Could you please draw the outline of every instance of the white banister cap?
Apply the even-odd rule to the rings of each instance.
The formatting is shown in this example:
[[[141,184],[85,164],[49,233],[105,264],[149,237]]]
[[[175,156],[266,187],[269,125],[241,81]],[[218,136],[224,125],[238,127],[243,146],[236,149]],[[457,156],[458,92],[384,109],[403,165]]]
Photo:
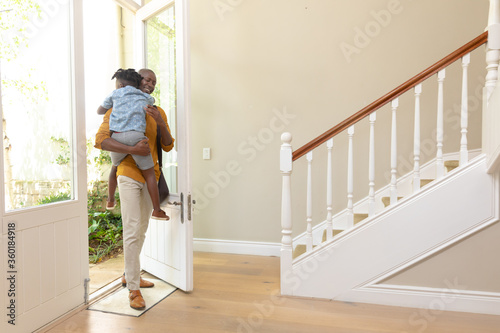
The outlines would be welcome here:
[[[288,132],[284,132],[283,134],[282,132],[281,139],[283,143],[287,143],[290,144],[292,140],[292,134]]]

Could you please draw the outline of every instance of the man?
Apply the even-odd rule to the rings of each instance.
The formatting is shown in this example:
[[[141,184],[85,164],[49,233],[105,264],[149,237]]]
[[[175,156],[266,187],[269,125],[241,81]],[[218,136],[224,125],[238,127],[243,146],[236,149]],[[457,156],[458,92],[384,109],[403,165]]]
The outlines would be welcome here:
[[[121,283],[128,285],[129,293],[129,301],[132,308],[140,310],[145,309],[145,302],[140,291],[140,287],[153,287],[154,284],[140,278],[140,254],[145,238],[152,209],[152,205],[145,180],[130,154],[120,164],[117,169],[118,183],[120,196],[123,227],[123,241],[125,265],[125,273]],[[155,163],[154,167],[157,181],[160,174],[158,162],[158,154],[156,142],[157,128],[161,130],[161,145],[163,150],[168,152],[172,149],[175,141],[171,136],[165,112],[159,107],[148,106],[146,113],[146,130],[145,135],[147,139],[141,141],[134,146],[128,146],[111,139],[109,129],[109,118],[112,110],[108,110],[96,135],[96,141],[95,148],[121,153],[134,154],[145,156],[151,154]],[[154,72],[148,69],[142,69],[138,72],[143,77],[139,89],[149,94],[154,91],[156,83],[156,76]]]

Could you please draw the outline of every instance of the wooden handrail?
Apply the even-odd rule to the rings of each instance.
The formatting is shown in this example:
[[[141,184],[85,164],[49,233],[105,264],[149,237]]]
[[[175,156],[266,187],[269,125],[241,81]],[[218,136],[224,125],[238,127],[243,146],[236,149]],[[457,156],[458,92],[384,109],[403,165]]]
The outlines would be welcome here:
[[[413,77],[388,93],[370,104],[332,128],[293,152],[292,159],[294,161],[354,124],[396,98],[414,87],[439,71],[445,68],[465,55],[471,52],[483,44],[487,42],[488,36],[488,31],[485,32],[426,69]]]

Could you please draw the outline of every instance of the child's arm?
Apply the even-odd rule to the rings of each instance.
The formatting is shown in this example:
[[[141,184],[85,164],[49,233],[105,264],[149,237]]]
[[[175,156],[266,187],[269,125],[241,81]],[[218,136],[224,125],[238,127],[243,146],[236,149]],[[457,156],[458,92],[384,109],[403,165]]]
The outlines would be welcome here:
[[[103,106],[99,106],[99,108],[97,110],[97,114],[102,115],[104,115],[107,111],[109,109],[104,108]]]
[[[108,110],[113,107],[113,98],[112,100],[113,93],[111,93],[111,94],[107,96],[103,102],[99,107],[97,110],[97,114],[102,115],[106,114],[107,110]]]

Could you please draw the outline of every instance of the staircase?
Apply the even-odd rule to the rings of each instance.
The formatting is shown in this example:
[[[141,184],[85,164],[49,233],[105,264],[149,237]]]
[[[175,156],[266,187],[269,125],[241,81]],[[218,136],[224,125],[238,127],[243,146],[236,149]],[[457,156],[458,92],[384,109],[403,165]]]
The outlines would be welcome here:
[[[306,244],[299,244],[304,241],[302,239],[306,236],[305,233],[295,238],[296,242],[294,243],[300,243],[295,246],[293,252],[293,260],[306,252]],[[459,160],[447,160],[444,163],[446,174],[455,169],[459,166]],[[354,213],[354,217],[353,221],[355,225],[369,217],[369,213]],[[383,203],[384,207],[388,207],[390,204],[390,196],[381,196],[381,202]],[[420,189],[427,185],[431,183],[435,179],[420,179]],[[334,228],[331,234],[332,238],[346,230],[346,228]],[[327,232],[324,228],[321,237],[321,243],[327,242]],[[404,198],[402,197],[398,197],[398,201]],[[477,155],[477,152],[473,152],[473,155]],[[323,225],[319,225],[320,228],[324,227]],[[313,247],[317,247],[314,244]]]
[[[469,288],[460,285],[459,276],[441,281],[441,285],[406,285],[398,280],[400,276],[498,223],[500,207],[500,89],[497,84],[500,55],[500,0],[490,0],[489,30],[297,150],[292,150],[290,133],[283,133],[280,155],[280,167],[283,179],[282,204],[281,294],[288,295],[421,308],[428,308],[439,299],[447,298],[454,301],[443,302],[441,310],[462,311],[500,315],[500,286],[495,286],[488,290]],[[469,150],[467,146],[467,69],[472,51],[487,42],[487,62],[483,109],[483,147],[477,150]],[[446,68],[457,60],[461,60],[463,69],[459,152],[443,154],[443,84]],[[415,117],[413,159],[414,169],[405,175],[397,177],[397,153],[398,141],[396,120],[400,96],[411,91],[414,93],[414,110]],[[421,166],[421,127],[428,125],[420,122],[420,98],[423,82],[434,76],[438,79],[437,123],[435,131],[436,157]],[[375,190],[375,151],[374,130],[377,110],[386,105],[391,107],[390,183]],[[369,192],[363,199],[354,202],[353,136],[355,124],[364,119],[369,120],[369,155],[367,159]],[[333,212],[332,155],[333,138],[346,133],[348,137],[347,176],[347,206],[338,212]],[[294,162],[303,156],[307,158],[306,231],[293,236],[291,179]],[[313,170],[313,152],[321,148],[326,144],[327,163],[326,186],[326,219],[313,223],[312,176],[318,176]],[[323,196],[315,192],[315,198]]]

